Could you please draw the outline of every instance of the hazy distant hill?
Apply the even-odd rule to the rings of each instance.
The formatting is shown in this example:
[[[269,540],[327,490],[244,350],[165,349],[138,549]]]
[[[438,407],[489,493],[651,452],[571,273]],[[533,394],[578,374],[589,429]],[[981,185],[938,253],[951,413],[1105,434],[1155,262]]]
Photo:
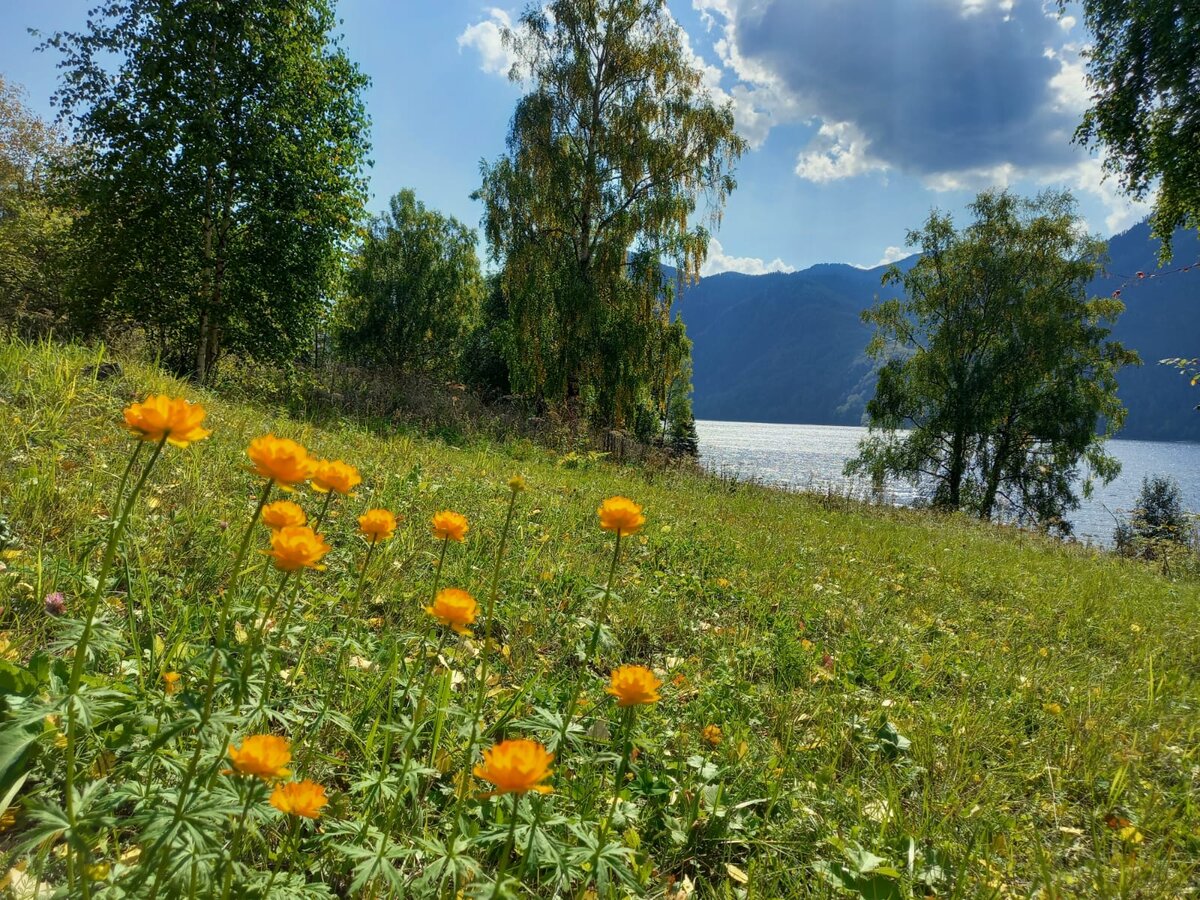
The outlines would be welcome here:
[[[860,312],[892,289],[881,287],[882,268],[864,270],[841,264],[822,264],[797,273],[754,276],[726,273],[705,278],[685,292],[680,307],[694,346],[694,407],[697,418],[742,421],[859,425],[875,381],[871,365],[863,352],[872,331],[859,318]],[[1140,353],[1146,365],[1125,371],[1121,379],[1121,395],[1130,412],[1122,437],[1162,440],[1200,440],[1200,387],[1193,388],[1174,370],[1157,363],[1168,356],[1200,355],[1200,265],[1188,273],[1138,280],[1125,286],[1121,296],[1127,306],[1114,335]],[[1110,240],[1110,277],[1096,280],[1092,292],[1107,295],[1135,272],[1155,273],[1157,246],[1144,223]],[[1177,236],[1173,269],[1198,260],[1200,245],[1194,234]]]

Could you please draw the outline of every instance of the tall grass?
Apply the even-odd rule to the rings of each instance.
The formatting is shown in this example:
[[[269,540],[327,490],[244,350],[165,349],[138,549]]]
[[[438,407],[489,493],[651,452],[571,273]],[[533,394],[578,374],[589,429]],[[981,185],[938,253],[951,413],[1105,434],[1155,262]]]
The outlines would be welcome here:
[[[94,351],[0,344],[0,513],[13,536],[1,574],[0,844],[10,892],[40,884],[73,896],[628,896],[1186,896],[1200,879],[1198,583],[1106,555],[951,517],[790,495],[685,473],[645,473],[598,462],[567,468],[522,446],[518,460],[491,442],[458,447],[279,418],[268,409],[193,392],[151,369],[128,363],[121,377],[99,382],[87,374]],[[302,442],[316,455],[353,462],[365,482],[330,502],[319,529],[332,548],[315,569],[283,579],[267,556],[268,530],[257,524],[236,580],[231,570],[265,484],[246,470],[248,441],[270,430]],[[123,406],[152,392],[189,395],[206,406],[212,437],[183,450],[165,448],[136,499],[104,579],[103,552],[120,512],[115,501],[133,442],[119,424]],[[536,740],[554,753],[547,793],[488,795],[484,751],[511,738]],[[257,733],[288,739],[290,775],[269,779],[239,773],[229,752]],[[606,692],[611,669],[644,664],[661,680],[660,698],[631,716]],[[428,614],[436,581],[479,598],[472,637],[448,629]],[[650,521],[620,546],[597,523],[596,506],[613,493],[637,499]],[[329,801],[311,820],[270,801],[281,784],[319,784]],[[369,507],[389,508],[403,520],[392,538],[371,549],[356,520]],[[436,540],[428,520],[444,508],[462,512],[472,524],[463,544]],[[315,520],[326,500],[303,489],[290,496]],[[100,598],[86,654],[77,655],[92,597]],[[507,483],[519,471],[529,488],[518,494]]]

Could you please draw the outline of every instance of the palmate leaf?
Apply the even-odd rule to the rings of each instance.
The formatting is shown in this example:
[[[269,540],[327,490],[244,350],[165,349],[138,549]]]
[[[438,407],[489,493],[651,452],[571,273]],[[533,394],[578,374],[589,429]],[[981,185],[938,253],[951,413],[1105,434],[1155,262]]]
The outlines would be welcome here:
[[[402,893],[408,879],[395,863],[411,856],[414,851],[395,843],[385,833],[374,828],[368,828],[365,846],[344,843],[334,844],[334,849],[350,860],[358,860],[352,872],[353,880],[349,890],[349,894],[356,895],[378,878],[391,892]]]
[[[449,842],[443,842],[435,838],[415,838],[424,860],[425,868],[421,876],[413,881],[413,887],[419,891],[439,890],[448,883],[460,884],[476,880],[481,874],[480,866],[468,853],[470,842],[468,838],[460,836]]]
[[[642,887],[628,863],[635,853],[632,849],[606,835],[602,841],[593,826],[573,822],[569,828],[581,843],[569,851],[568,860],[573,867],[584,870],[586,865],[593,868],[591,875],[601,896],[607,896],[613,886],[622,885],[636,892]]]
[[[563,716],[560,712],[536,705],[533,715],[513,722],[513,728],[539,735],[550,751],[557,753],[563,729]],[[566,743],[579,744],[586,734],[581,724],[573,720],[567,729]]]

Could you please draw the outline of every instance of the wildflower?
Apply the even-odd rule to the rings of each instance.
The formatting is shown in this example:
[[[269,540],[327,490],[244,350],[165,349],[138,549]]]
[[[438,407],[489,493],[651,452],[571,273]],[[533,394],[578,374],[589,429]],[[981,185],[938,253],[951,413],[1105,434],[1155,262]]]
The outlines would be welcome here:
[[[660,700],[657,690],[663,683],[647,667],[636,665],[624,665],[612,671],[610,685],[605,691],[618,699],[618,706],[623,708],[633,706],[650,704]]]
[[[704,741],[714,747],[718,746],[723,741],[723,736],[721,728],[715,724],[710,724],[705,726],[702,732],[702,737]]]
[[[502,742],[483,752],[483,763],[474,767],[473,772],[476,777],[490,782],[497,788],[484,796],[513,793],[522,794],[532,790],[543,794],[552,792],[552,787],[541,783],[551,776],[550,765],[554,758],[541,743],[528,739],[511,739]]]
[[[358,518],[360,532],[370,542],[382,541],[391,538],[397,526],[397,519],[390,511],[380,508],[369,510]]]
[[[253,463],[252,471],[261,477],[271,479],[284,489],[289,489],[308,480],[314,472],[315,464],[301,444],[286,438],[279,438],[272,434],[267,434],[252,441],[247,450],[247,454]]]
[[[463,542],[470,527],[465,516],[449,510],[444,510],[435,514],[432,519],[432,530],[435,537],[439,539]]]
[[[283,737],[267,734],[246,737],[240,748],[229,745],[228,752],[234,771],[241,774],[254,776],[267,780],[286,777],[289,773],[287,766],[290,762],[291,754],[289,742]]]
[[[314,819],[321,815],[321,809],[329,803],[323,786],[310,780],[277,785],[270,797],[270,804],[283,813]]]
[[[289,572],[304,568],[325,569],[319,562],[331,549],[322,536],[307,526],[288,526],[273,532],[271,536],[271,550],[263,552],[274,558],[276,567]]]
[[[181,689],[180,686],[181,677],[180,673],[172,671],[162,673],[166,694],[175,694]]]
[[[297,504],[289,500],[280,500],[268,504],[263,507],[261,514],[261,522],[272,530],[278,530],[285,527],[306,525],[307,517],[303,509]]]
[[[513,493],[519,493],[527,490],[527,485],[525,479],[520,475],[513,475],[507,482],[508,486]]]
[[[123,413],[126,426],[139,440],[157,442],[164,438],[175,447],[186,447],[189,443],[207,438],[212,432],[200,426],[206,415],[205,409],[200,404],[192,404],[181,398],[171,398],[164,395],[150,395],[141,403],[135,402],[126,407]]]
[[[447,588],[438,592],[431,606],[425,608],[426,612],[461,635],[472,636],[467,626],[474,622],[478,614],[478,604],[468,592],[455,588]]]
[[[52,616],[59,616],[64,615],[66,610],[65,597],[61,592],[53,592],[47,594],[44,599],[44,606],[46,614]]]
[[[646,519],[642,512],[642,507],[631,500],[621,496],[616,496],[606,499],[598,510],[601,528],[605,530],[614,532],[621,536],[635,535],[645,523]]]
[[[1044,704],[1044,709],[1049,715],[1060,716],[1063,714],[1063,708],[1060,703],[1052,702]]]
[[[362,479],[357,469],[341,460],[319,460],[316,465],[312,479],[312,489],[320,493],[336,492],[344,495],[350,493],[357,485],[361,484]]]

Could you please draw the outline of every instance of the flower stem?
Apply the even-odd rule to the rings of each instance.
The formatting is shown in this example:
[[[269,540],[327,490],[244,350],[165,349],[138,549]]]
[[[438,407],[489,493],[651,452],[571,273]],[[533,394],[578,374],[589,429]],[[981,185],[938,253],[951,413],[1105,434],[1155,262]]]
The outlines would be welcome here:
[[[334,492],[331,490],[326,493],[324,501],[318,514],[313,523],[312,528],[315,533],[318,530],[329,508]]]
[[[520,799],[520,793],[514,793],[510,825],[506,844],[499,865],[491,896],[492,900],[499,896],[507,866],[514,847],[516,826],[518,815],[518,807]]]
[[[223,642],[226,636],[227,621],[231,602],[242,575],[242,566],[245,560],[251,541],[253,530],[270,495],[274,483],[274,479],[268,479],[261,494],[256,508],[244,532],[234,564],[231,582],[226,591],[219,622],[218,635],[219,640]]]
[[[614,550],[599,613],[597,617],[585,655],[585,665],[590,662],[597,646],[602,625],[606,616],[612,593],[612,586],[620,554],[621,534],[618,530],[614,546]],[[576,709],[582,689],[584,678],[580,678],[576,683],[570,700],[563,718],[562,727],[555,750],[560,753],[565,744],[570,724]]]
[[[495,606],[498,594],[498,584],[501,567],[508,539],[518,491],[514,490],[510,492],[510,498],[493,568],[489,593],[485,614],[485,635],[482,650],[482,657],[468,740],[464,757],[464,768],[470,770],[475,745],[478,735],[478,725],[485,697],[492,639]],[[460,809],[466,793],[465,786],[457,798],[457,805]]]
[[[99,603],[104,593],[107,579],[119,544],[135,502],[170,435],[164,434],[123,505],[118,501],[119,517],[109,537],[102,559],[100,572],[86,611],[84,630],[76,647],[66,696],[67,708],[67,730],[65,754],[65,803],[68,820],[73,832],[77,826],[75,803],[75,786],[77,755],[77,731],[76,698]],[[122,477],[121,490],[123,489],[140,449],[139,442]],[[86,869],[82,874],[81,886],[83,898],[89,898],[92,893]],[[74,870],[73,854],[69,859]],[[86,867],[86,852],[83,862]]]
[[[353,618],[357,619],[361,613],[363,587],[370,562],[377,544],[377,537],[372,537],[361,571],[356,589],[355,600],[353,607]]]

